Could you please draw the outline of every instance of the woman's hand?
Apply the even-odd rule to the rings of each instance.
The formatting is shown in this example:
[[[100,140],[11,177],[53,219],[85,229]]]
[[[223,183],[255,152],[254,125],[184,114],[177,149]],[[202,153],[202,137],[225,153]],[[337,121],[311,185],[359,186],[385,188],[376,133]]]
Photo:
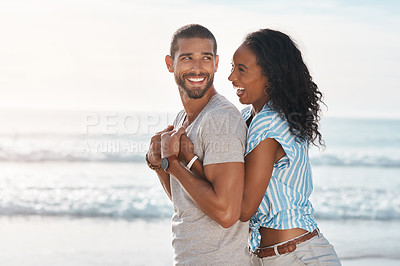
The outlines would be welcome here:
[[[147,154],[149,162],[154,165],[160,165],[161,157],[161,135],[166,132],[171,132],[169,131],[173,130],[174,126],[170,125],[167,128],[162,131],[156,133],[151,139],[151,140],[148,153]]]
[[[194,157],[194,146],[190,139],[188,138],[186,134],[181,135],[180,144],[179,157],[178,155],[179,160],[184,162],[187,163]]]
[[[167,132],[163,133],[161,136],[161,157],[167,157],[175,155],[177,158],[180,150],[180,140],[182,135],[185,134],[185,128],[181,126],[178,130],[174,130]]]

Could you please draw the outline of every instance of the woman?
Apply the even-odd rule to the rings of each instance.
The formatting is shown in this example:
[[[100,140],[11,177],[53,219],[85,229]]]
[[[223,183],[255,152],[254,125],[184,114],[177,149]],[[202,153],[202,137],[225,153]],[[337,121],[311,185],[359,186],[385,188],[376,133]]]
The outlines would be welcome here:
[[[298,49],[290,37],[280,32],[268,29],[263,29],[248,35],[243,43],[236,51],[233,57],[232,72],[229,78],[236,90],[241,104],[252,104],[241,112],[249,128],[245,156],[245,186],[240,220],[245,221],[250,220],[251,233],[249,242],[252,265],[341,265],[334,249],[318,230],[313,214],[313,208],[309,198],[313,187],[308,152],[309,144],[324,145],[318,128],[319,114],[322,95],[313,81]],[[192,154],[185,154],[183,158],[192,158]]]

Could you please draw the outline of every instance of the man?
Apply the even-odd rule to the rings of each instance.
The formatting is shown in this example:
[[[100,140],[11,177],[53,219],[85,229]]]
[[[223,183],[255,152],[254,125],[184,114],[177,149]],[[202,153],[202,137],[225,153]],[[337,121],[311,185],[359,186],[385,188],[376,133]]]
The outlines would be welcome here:
[[[249,265],[249,259],[246,250],[249,224],[239,221],[244,182],[244,154],[247,128],[238,110],[227,100],[216,92],[213,84],[214,74],[217,70],[218,64],[217,45],[214,37],[209,30],[199,25],[188,25],[176,30],[171,43],[170,53],[165,59],[168,70],[174,74],[184,109],[176,117],[174,125],[153,136],[146,159],[150,167],[155,170],[165,191],[173,202],[174,210],[172,221],[174,260],[174,265]],[[194,154],[193,158],[178,158],[180,148],[180,138],[186,134],[193,143]],[[205,178],[200,178],[190,171],[191,167],[200,168],[203,161]]]

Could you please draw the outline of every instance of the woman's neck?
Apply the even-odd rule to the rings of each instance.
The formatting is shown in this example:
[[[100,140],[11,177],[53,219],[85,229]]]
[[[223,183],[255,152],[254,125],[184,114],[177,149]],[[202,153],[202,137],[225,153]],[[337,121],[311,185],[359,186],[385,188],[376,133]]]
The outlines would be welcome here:
[[[263,108],[268,101],[268,99],[263,99],[258,102],[253,103],[252,106],[252,115],[255,115],[259,113]]]

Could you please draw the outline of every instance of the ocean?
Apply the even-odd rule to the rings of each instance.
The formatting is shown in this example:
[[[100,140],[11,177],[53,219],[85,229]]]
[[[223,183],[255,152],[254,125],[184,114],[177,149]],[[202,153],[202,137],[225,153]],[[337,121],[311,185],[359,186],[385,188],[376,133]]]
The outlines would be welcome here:
[[[172,205],[162,189],[156,176],[146,165],[144,157],[152,135],[173,122],[174,113],[60,112],[2,110],[0,116],[0,217],[54,217],[62,219],[79,219],[84,218],[132,221],[136,220],[157,222],[168,220],[172,213]],[[314,189],[311,198],[315,211],[315,216],[323,233],[325,228],[340,257],[345,260],[365,258],[388,258],[400,261],[399,251],[400,223],[400,120],[390,119],[340,118],[327,117],[322,119],[321,127],[326,149],[312,148],[310,152],[313,173]]]

